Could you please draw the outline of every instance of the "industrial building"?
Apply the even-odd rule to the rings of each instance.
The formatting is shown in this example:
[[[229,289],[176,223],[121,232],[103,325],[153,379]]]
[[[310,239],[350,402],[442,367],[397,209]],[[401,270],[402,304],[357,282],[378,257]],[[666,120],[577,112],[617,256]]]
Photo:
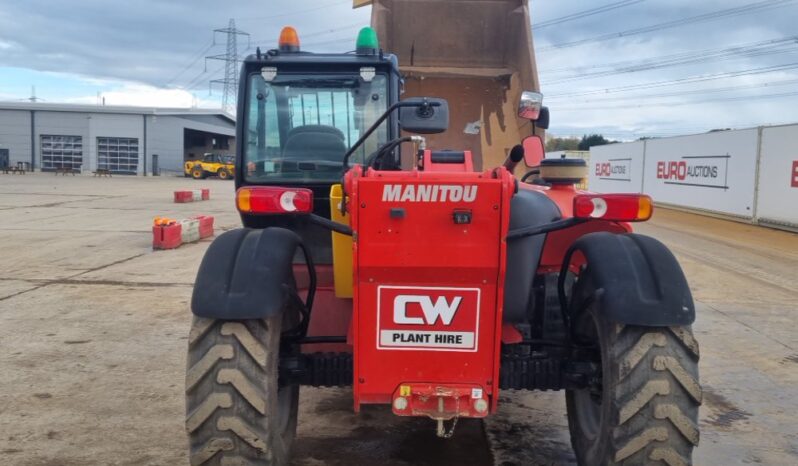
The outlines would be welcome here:
[[[0,166],[20,164],[40,171],[72,170],[85,173],[103,170],[111,173],[137,175],[151,174],[155,168],[165,172],[182,173],[183,161],[201,156],[205,153],[230,154],[235,153],[235,121],[233,117],[219,110],[201,109],[178,109],[67,104],[32,102],[0,102]]]

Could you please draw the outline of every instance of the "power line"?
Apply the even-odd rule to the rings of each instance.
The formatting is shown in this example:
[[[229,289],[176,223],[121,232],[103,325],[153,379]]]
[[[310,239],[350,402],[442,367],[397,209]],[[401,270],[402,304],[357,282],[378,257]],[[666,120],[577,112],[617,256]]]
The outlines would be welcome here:
[[[544,28],[555,25],[603,13],[627,6],[633,5],[644,1],[646,0],[625,0],[605,5],[600,7],[594,8],[571,14],[537,23],[533,23],[533,30],[537,31]]]
[[[601,42],[619,38],[632,36],[695,23],[744,14],[780,7],[794,2],[796,0],[767,0],[759,2],[690,17],[666,22],[644,27],[636,28],[623,31],[605,34],[594,37],[568,42],[559,43],[537,49],[538,52],[544,52],[553,50],[573,47],[591,43]]]
[[[727,102],[746,101],[764,99],[778,98],[798,96],[798,91],[794,92],[790,92],[771,94],[764,94],[752,96],[740,96],[716,98],[702,99],[687,102],[681,101],[651,102],[629,105],[598,106],[590,107],[581,106],[575,107],[566,107],[558,108],[557,111],[576,111],[621,109],[640,108],[647,108],[669,106],[688,106],[701,103],[718,102]]]
[[[577,97],[589,95],[606,94],[625,91],[646,89],[706,81],[735,77],[762,74],[798,68],[798,62],[783,64],[737,71],[695,76],[671,80],[637,84],[596,90],[557,94],[550,95],[549,98]]]
[[[610,63],[600,63],[593,65],[583,65],[540,70],[542,75],[554,74],[568,72],[577,73],[581,76],[594,70],[598,72],[636,70],[640,67],[655,66],[664,63],[676,63],[685,60],[692,60],[698,58],[704,59],[711,56],[718,56],[742,54],[773,47],[798,44],[798,35],[734,45],[730,47],[724,47],[711,49],[693,50],[639,60],[626,60]]]
[[[200,51],[190,63],[183,68],[175,75],[165,83],[165,87],[171,84],[184,73],[195,65],[214,45],[213,41],[210,41],[210,43]]]
[[[637,64],[622,66],[607,70],[601,70],[568,76],[549,82],[545,78],[541,79],[548,85],[555,85],[585,79],[631,73],[699,63],[705,63],[711,61],[723,61],[733,59],[758,57],[762,56],[796,52],[798,48],[789,48],[798,44],[798,35],[790,38],[759,43],[749,46],[734,47],[712,51],[703,51],[676,58],[667,58],[660,60],[646,60]],[[780,48],[786,45],[788,48]]]
[[[290,12],[266,16],[259,17],[255,17],[239,18],[239,22],[254,21],[261,21],[278,18],[286,17],[295,15],[300,14],[312,12],[320,10],[327,8],[350,3],[350,0],[344,1],[339,1],[316,6],[302,10],[298,10]]]
[[[299,36],[301,41],[301,45],[308,45],[303,43],[305,39],[322,36],[340,31],[353,29],[359,27],[363,27],[363,21],[330,29],[311,32],[306,34],[299,30]],[[253,40],[253,45],[274,45],[276,37]]]
[[[689,95],[702,95],[740,90],[772,87],[776,87],[786,85],[798,84],[798,79],[788,79],[790,80],[771,81],[762,83],[707,89],[686,90],[655,94],[649,94],[621,97],[615,97],[603,99],[587,99],[578,101],[581,103],[598,103],[607,102],[611,103],[623,101],[637,100],[664,97],[683,97]]]
[[[211,59],[224,61],[225,74],[223,79],[214,79],[209,82],[211,86],[215,83],[223,85],[223,90],[222,109],[229,114],[235,113],[237,91],[238,87],[238,43],[237,45],[238,36],[246,36],[249,40],[249,34],[236,28],[234,19],[230,19],[228,27],[214,30],[214,40],[217,33],[221,33],[226,34],[226,53],[222,55],[207,56],[206,60]]]

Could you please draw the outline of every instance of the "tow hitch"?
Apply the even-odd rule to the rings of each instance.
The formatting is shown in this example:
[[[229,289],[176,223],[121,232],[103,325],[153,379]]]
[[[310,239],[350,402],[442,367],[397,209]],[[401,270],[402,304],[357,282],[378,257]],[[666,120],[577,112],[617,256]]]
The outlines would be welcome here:
[[[459,417],[483,418],[487,416],[489,409],[489,400],[482,387],[475,385],[460,384],[454,385],[446,385],[415,383],[402,383],[393,394],[392,409],[393,413],[399,416],[426,416],[437,421],[436,435],[441,438],[450,438],[453,434]],[[445,428],[445,421],[453,421],[449,428]]]

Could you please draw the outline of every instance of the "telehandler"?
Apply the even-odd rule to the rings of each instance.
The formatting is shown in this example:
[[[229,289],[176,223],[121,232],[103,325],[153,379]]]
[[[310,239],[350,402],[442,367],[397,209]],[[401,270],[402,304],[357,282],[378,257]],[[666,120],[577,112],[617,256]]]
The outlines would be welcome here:
[[[477,158],[470,148],[431,145],[436,136],[455,142],[459,126],[445,136],[451,117],[447,100],[428,95],[401,99],[403,80],[396,56],[381,51],[374,29],[361,30],[354,53],[310,53],[302,51],[296,30],[285,28],[275,49],[253,54],[242,65],[238,105],[235,202],[244,226],[216,237],[201,262],[193,292],[186,381],[187,427],[192,465],[286,465],[295,439],[300,386],[327,387],[352,386],[354,411],[366,404],[387,404],[396,416],[421,416],[433,419],[438,437],[451,437],[459,417],[483,418],[497,412],[501,390],[564,390],[573,447],[580,465],[688,465],[698,438],[697,414],[702,395],[698,380],[698,346],[690,328],[696,313],[686,278],[673,255],[658,240],[633,233],[630,223],[649,220],[653,206],[649,196],[634,194],[596,194],[574,189],[587,172],[583,160],[544,159],[542,137],[532,133],[505,152]],[[522,92],[517,102],[517,115],[531,132],[547,128],[549,115],[538,92]],[[525,166],[527,173],[520,182],[512,172]]]
[[[184,176],[196,179],[204,179],[210,176],[216,176],[223,180],[228,180],[233,178],[234,174],[234,160],[232,156],[222,155],[210,153],[205,153],[201,159],[189,160],[184,163]]]

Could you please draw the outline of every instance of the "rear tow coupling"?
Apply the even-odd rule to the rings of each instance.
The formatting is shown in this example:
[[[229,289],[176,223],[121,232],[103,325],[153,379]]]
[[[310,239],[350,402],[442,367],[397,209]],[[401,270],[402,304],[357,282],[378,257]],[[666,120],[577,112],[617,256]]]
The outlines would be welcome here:
[[[487,416],[490,404],[489,397],[481,386],[469,384],[452,384],[442,385],[426,383],[403,383],[393,392],[392,410],[394,414],[401,416],[425,416],[437,421],[436,435],[441,438],[450,438],[453,434],[459,417],[483,418]],[[446,428],[445,421],[452,421],[450,427]]]

